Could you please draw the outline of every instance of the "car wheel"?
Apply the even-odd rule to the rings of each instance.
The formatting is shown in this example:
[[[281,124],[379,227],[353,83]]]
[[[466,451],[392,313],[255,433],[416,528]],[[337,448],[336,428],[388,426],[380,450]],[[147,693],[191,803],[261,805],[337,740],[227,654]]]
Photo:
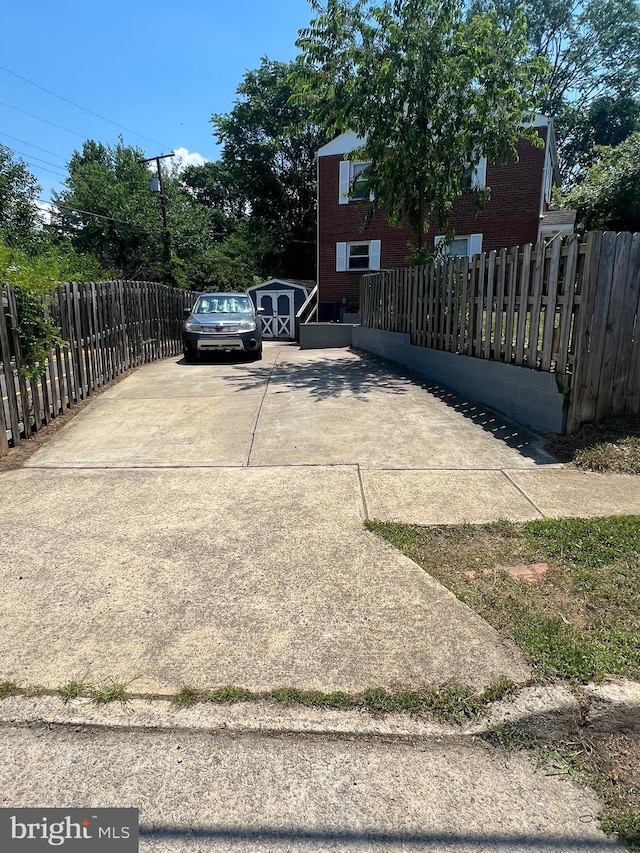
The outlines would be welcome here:
[[[254,361],[258,361],[262,359],[262,348],[259,349],[259,350],[252,353],[251,356],[251,360]]]
[[[197,354],[194,350],[188,349],[184,349],[184,361],[188,363],[194,363],[197,359]]]

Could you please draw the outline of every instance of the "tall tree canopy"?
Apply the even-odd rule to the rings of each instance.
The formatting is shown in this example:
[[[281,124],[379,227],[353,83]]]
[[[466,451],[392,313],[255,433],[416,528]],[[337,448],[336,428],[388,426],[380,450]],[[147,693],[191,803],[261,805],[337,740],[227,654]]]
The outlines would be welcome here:
[[[106,268],[122,270],[126,276],[134,275],[139,268],[159,262],[161,258],[161,222],[156,200],[151,193],[149,184],[150,174],[139,162],[145,156],[140,149],[124,145],[122,141],[111,147],[90,139],[83,144],[82,150],[74,152],[68,165],[69,176],[65,182],[66,189],[52,196],[59,212],[55,223],[79,251],[94,254]]]
[[[291,63],[276,62],[264,57],[258,69],[247,72],[237,90],[239,96],[229,114],[217,114],[212,117],[217,142],[223,146],[220,166],[235,194],[235,213],[246,215],[248,232],[254,240],[260,233],[267,248],[260,265],[262,275],[283,275],[295,278],[313,278],[315,274],[316,187],[315,152],[327,140],[324,132],[313,123],[305,103],[292,103]]]
[[[214,224],[208,209],[196,203],[175,172],[164,170],[164,188],[167,201],[167,217],[174,257],[170,266],[165,262],[163,246],[163,228],[159,200],[150,189],[151,172],[141,162],[144,156],[142,150],[122,143],[110,146],[90,140],[84,143],[82,150],[74,153],[68,165],[69,174],[64,192],[53,194],[57,212],[55,224],[60,234],[68,238],[77,251],[94,255],[105,268],[117,270],[128,278],[151,278],[176,283],[185,276],[191,286],[203,284],[209,273],[209,256],[214,240]]]
[[[577,225],[582,230],[595,229],[640,231],[640,132],[635,132],[615,148],[599,148],[599,157],[589,169],[585,179],[570,192],[565,200],[567,206],[577,209]]]
[[[21,160],[14,158],[12,150],[0,144],[0,242],[12,247],[25,247],[34,240],[37,235],[39,223],[37,197],[40,188],[35,178]]]
[[[537,82],[543,95],[542,110],[555,119],[561,165],[565,180],[571,182],[577,179],[590,161],[593,144],[612,144],[600,135],[604,129],[602,119],[608,115],[617,129],[628,128],[631,133],[637,120],[640,73],[640,9],[636,0],[578,0],[568,3],[564,0],[526,0],[524,6],[527,24],[527,34],[531,55],[545,58],[548,64]],[[503,28],[507,29],[520,13],[520,0],[471,0],[470,13],[492,10],[496,12]]]
[[[465,190],[464,173],[483,156],[502,161],[515,152],[522,135],[537,141],[534,131],[523,126],[534,113],[533,84],[543,67],[540,61],[530,58],[523,12],[516,8],[508,22],[501,23],[495,10],[467,16],[460,0],[410,0],[373,3],[366,0],[327,0],[326,5],[310,0],[317,17],[300,34],[297,44],[301,51],[292,74],[296,87],[295,103],[306,106],[314,120],[330,135],[350,129],[364,139],[363,147],[352,155],[371,164],[364,174],[366,187],[373,195],[375,207],[384,207],[395,225],[406,219],[417,238],[419,256],[423,250],[423,235],[431,220],[445,227],[453,201]],[[479,203],[487,198],[486,192],[479,195]]]

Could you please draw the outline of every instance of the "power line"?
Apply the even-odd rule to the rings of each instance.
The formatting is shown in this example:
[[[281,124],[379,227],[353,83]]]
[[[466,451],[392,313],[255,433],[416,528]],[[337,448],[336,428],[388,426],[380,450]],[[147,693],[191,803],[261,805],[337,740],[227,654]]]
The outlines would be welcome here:
[[[40,170],[52,173],[58,177],[65,178],[68,176],[60,171],[56,171],[45,166],[41,166],[37,164],[33,164],[27,161],[27,165],[36,170]]]
[[[57,98],[100,119],[125,131],[163,148],[169,147],[138,133],[91,110],[19,74],[1,65],[0,70],[4,71]]]
[[[162,230],[159,228],[150,228],[144,225],[121,219],[88,211],[60,202],[55,201],[53,202],[39,198],[36,200],[43,204],[48,205],[52,205],[59,208],[69,210],[100,219],[128,225],[150,233],[157,233]]]
[[[62,126],[17,107],[0,100],[0,104],[35,119],[45,123],[76,136],[78,136],[84,139],[90,138],[86,135]]]
[[[14,136],[4,131],[0,131],[0,136],[4,136],[9,138],[22,144],[25,144],[31,147],[55,157],[64,161],[66,161],[66,158],[51,151],[47,149],[45,149],[30,142]]]
[[[30,160],[35,160],[55,167],[59,169],[61,168],[58,164],[45,160],[34,155],[32,155],[14,148],[10,148],[14,153],[19,154],[26,158]]]

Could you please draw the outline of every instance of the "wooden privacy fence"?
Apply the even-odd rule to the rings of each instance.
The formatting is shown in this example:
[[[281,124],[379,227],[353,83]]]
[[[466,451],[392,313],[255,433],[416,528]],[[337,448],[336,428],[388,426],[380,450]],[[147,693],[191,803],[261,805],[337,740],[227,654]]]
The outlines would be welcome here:
[[[62,414],[129,369],[160,358],[177,355],[182,351],[181,332],[184,307],[190,307],[199,294],[152,282],[108,281],[109,282],[64,284],[52,291],[52,301],[48,309],[60,327],[64,344],[53,348],[42,376],[38,380],[25,378],[22,373],[23,362],[16,328],[19,318],[15,291],[11,285],[4,287],[0,304],[0,386],[2,397],[0,408],[0,456],[56,417]]]
[[[449,258],[423,266],[371,273],[362,277],[360,299],[361,324],[366,327],[408,334],[414,345],[556,373],[560,390],[568,392],[567,430],[572,431],[578,424],[620,415],[637,415],[640,411],[640,234],[590,232],[582,242],[575,236],[475,255],[473,259]]]

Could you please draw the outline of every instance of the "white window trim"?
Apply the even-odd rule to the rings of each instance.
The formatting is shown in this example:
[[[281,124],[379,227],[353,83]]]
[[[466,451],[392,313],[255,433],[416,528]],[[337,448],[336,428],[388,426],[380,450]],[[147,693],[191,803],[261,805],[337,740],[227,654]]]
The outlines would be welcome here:
[[[350,160],[342,160],[339,164],[339,204],[343,205],[349,203],[350,178],[351,172]]]
[[[467,244],[468,256],[470,260],[473,256],[482,252],[482,246],[483,236],[481,232],[477,234],[461,235],[454,234],[454,239],[458,240],[467,239]],[[446,235],[438,235],[434,237],[434,246],[436,247],[446,239]],[[443,254],[448,255],[448,246]]]
[[[381,244],[381,240],[373,240],[369,241],[363,240],[361,241],[340,242],[336,243],[336,272],[363,273],[369,271],[380,270]],[[352,246],[361,246],[366,244],[369,249],[369,259],[367,268],[350,269],[348,265],[349,263],[349,248]]]
[[[486,157],[481,157],[474,170],[471,181],[471,190],[484,190],[486,187],[487,159]]]
[[[339,196],[338,201],[341,205],[353,202],[357,203],[365,199],[356,199],[351,196],[351,189],[354,176],[354,167],[357,165],[368,165],[370,161],[351,160],[346,159],[339,162]],[[370,201],[374,201],[374,194],[371,192],[369,196]]]

